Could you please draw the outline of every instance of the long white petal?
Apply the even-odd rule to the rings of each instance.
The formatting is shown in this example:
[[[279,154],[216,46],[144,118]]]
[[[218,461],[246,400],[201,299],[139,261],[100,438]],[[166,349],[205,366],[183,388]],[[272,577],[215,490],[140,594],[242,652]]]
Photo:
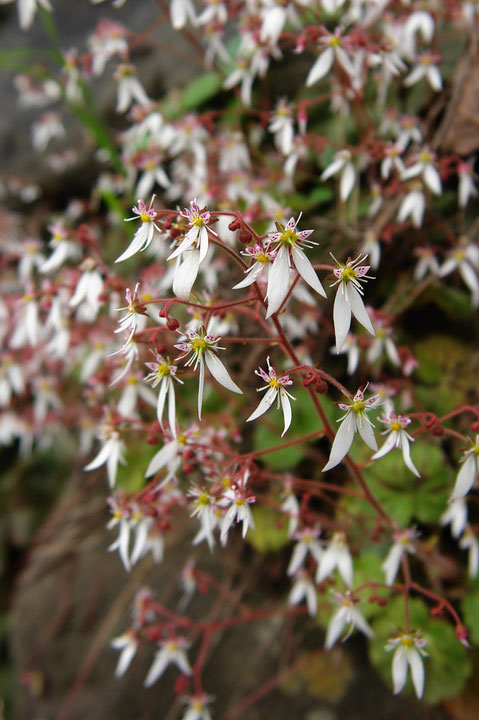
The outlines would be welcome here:
[[[333,310],[333,317],[336,340],[336,352],[339,353],[342,349],[351,325],[351,306],[349,298],[349,294],[345,293],[343,288],[339,285],[335,298]]]
[[[360,631],[368,637],[374,637],[375,633],[369,625],[359,610],[353,607],[350,611],[354,623]]]
[[[318,584],[324,581],[332,573],[336,566],[336,553],[334,548],[328,548],[323,554],[319,565],[317,569],[316,576],[316,583]]]
[[[341,174],[340,183],[340,197],[342,201],[346,201],[354,187],[355,179],[356,176],[354,167],[352,163],[348,163],[343,170]]]
[[[306,558],[308,550],[307,544],[303,542],[299,542],[294,548],[290,562],[287,571],[288,576],[294,575],[302,566]]]
[[[124,648],[120,655],[115,672],[115,677],[121,677],[125,674],[131,663],[136,653],[137,649],[137,644],[133,642],[129,642]]]
[[[340,551],[337,565],[339,573],[347,586],[352,586],[353,582],[353,564],[351,556],[348,549],[345,547]]]
[[[377,444],[373,428],[370,423],[363,419],[363,421],[358,424],[358,431],[361,437],[366,444],[373,450],[377,451]]]
[[[371,335],[375,336],[375,331],[372,325],[371,321],[367,312],[360,294],[358,292],[355,287],[349,287],[348,291],[350,299],[352,313],[355,317]]]
[[[163,428],[162,416],[163,414],[165,401],[166,399],[166,395],[168,388],[167,381],[166,377],[161,383],[158,396],[157,405],[157,418],[160,424],[161,428]]]
[[[328,47],[320,54],[310,70],[306,79],[306,87],[309,87],[325,76],[331,68],[334,58],[334,51],[332,47]]]
[[[395,652],[392,664],[392,675],[394,690],[394,694],[398,694],[406,686],[408,663],[405,649],[400,645]]]
[[[187,252],[185,261],[176,269],[172,288],[175,295],[181,299],[189,299],[190,293],[198,273],[200,252],[196,250]]]
[[[241,289],[249,286],[255,282],[261,274],[264,268],[263,264],[258,262],[253,265],[251,270],[247,274],[245,278],[240,282],[235,285],[232,289]]]
[[[284,420],[284,429],[281,435],[282,438],[287,431],[290,426],[292,418],[292,412],[290,399],[284,389],[280,389],[280,397]]]
[[[333,616],[328,626],[325,643],[326,650],[330,650],[340,638],[346,623],[347,607],[341,607]]]
[[[176,407],[174,386],[173,381],[169,378],[168,389],[168,417],[170,426],[170,430],[174,438],[176,438]]]
[[[112,444],[111,440],[107,440],[95,458],[88,464],[82,468],[86,471],[90,471],[98,468],[105,463],[106,463],[112,451]]]
[[[266,296],[268,300],[268,310],[266,316],[266,320],[274,313],[278,311],[289,289],[289,253],[286,247],[282,245],[270,269],[268,277],[268,286]]]
[[[371,457],[372,460],[376,460],[384,456],[392,450],[396,446],[397,438],[397,431],[392,431],[388,436],[385,442],[381,448]]]
[[[411,472],[419,478],[420,474],[414,465],[411,458],[410,453],[410,448],[408,439],[404,432],[402,435],[401,439],[403,458],[406,465]]]
[[[476,472],[476,462],[474,456],[470,454],[463,464],[457,476],[455,487],[450,500],[455,500],[464,497],[471,489],[474,483]]]
[[[158,651],[146,677],[144,683],[144,687],[149,687],[155,683],[161,676],[164,672],[166,668],[169,663],[169,658],[166,650],[162,649],[163,650]]]
[[[166,466],[176,457],[178,450],[178,444],[176,440],[167,443],[155,454],[149,464],[145,474],[145,478],[148,478],[154,475],[161,469]]]
[[[355,424],[348,415],[342,422],[335,436],[331,450],[329,461],[322,470],[324,472],[329,470],[338,465],[350,449],[355,433]]]
[[[408,654],[408,661],[411,668],[412,679],[418,699],[422,698],[424,687],[424,680],[425,678],[423,661],[418,651],[414,648],[410,648]]]
[[[241,389],[237,386],[231,378],[227,370],[219,358],[211,351],[205,351],[204,356],[207,368],[216,381],[221,385],[231,391],[238,394],[243,394]]]
[[[292,248],[292,257],[296,268],[301,276],[310,287],[324,297],[327,297],[326,293],[321,283],[318,278],[314,269],[311,263],[303,251],[298,247],[296,246]]]
[[[278,390],[272,387],[267,390],[254,412],[247,418],[246,422],[252,421],[256,419],[265,413],[272,405],[278,393]]]
[[[131,257],[140,251],[143,247],[145,243],[146,239],[145,233],[147,229],[144,223],[141,228],[136,232],[130,244],[126,250],[115,260],[115,263],[121,262]]]
[[[386,583],[389,587],[393,584],[401,562],[402,555],[404,550],[402,545],[398,543],[394,543],[381,567],[381,569],[385,572],[386,578]]]
[[[198,400],[198,417],[201,421],[201,415],[203,398],[204,390],[204,377],[205,373],[204,368],[204,357],[202,356],[199,363],[199,377]]]
[[[429,164],[425,167],[423,176],[426,184],[431,191],[432,192],[437,195],[441,195],[442,191],[442,186],[440,177],[438,171],[431,165]]]

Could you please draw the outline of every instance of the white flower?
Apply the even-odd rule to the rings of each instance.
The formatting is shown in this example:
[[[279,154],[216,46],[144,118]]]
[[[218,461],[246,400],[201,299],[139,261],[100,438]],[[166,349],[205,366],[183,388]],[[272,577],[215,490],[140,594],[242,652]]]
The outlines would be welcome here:
[[[395,344],[391,337],[392,333],[391,328],[380,318],[376,318],[376,336],[368,349],[367,358],[370,363],[376,363],[385,349],[387,356],[392,364],[398,367],[402,364]]]
[[[317,614],[317,590],[306,571],[300,569],[296,574],[294,583],[288,597],[288,605],[298,605],[305,601],[307,605],[309,615],[314,618]]]
[[[338,266],[333,272],[337,279],[330,287],[338,286],[333,309],[333,316],[335,331],[337,353],[341,351],[350,328],[352,315],[359,321],[371,335],[376,334],[362,299],[363,291],[360,283],[372,278],[367,275],[370,266],[358,266],[368,256],[360,256],[354,260],[350,260],[344,265],[333,257]]]
[[[218,512],[215,504],[215,500],[207,490],[195,487],[189,491],[188,496],[193,499],[193,510],[190,517],[198,517],[201,525],[200,531],[201,535],[199,540],[197,535],[193,542],[194,545],[200,542],[205,538],[211,551],[215,545],[214,531],[218,524]]]
[[[114,76],[118,83],[117,92],[117,99],[116,112],[123,113],[127,111],[132,103],[135,102],[143,106],[148,106],[151,102],[139,80],[135,75],[135,69],[133,65],[129,64],[122,64],[118,66]]]
[[[342,634],[345,627],[349,627],[345,640],[350,636],[356,627],[369,638],[375,636],[373,631],[362,614],[355,606],[357,601],[348,590],[345,594],[335,593],[337,599],[341,604],[341,606],[332,617],[329,623],[326,636],[325,645],[326,650],[330,650],[339,639]]]
[[[380,421],[387,425],[387,430],[380,434],[389,434],[383,446],[372,456],[371,460],[376,460],[386,455],[394,448],[398,448],[402,450],[404,461],[409,470],[419,477],[421,476],[412,462],[410,454],[409,441],[414,442],[414,438],[409,435],[405,429],[411,422],[410,418],[401,415],[397,415],[393,410],[388,413],[383,413]]]
[[[119,327],[113,333],[128,332],[128,337],[123,346],[118,352],[122,352],[132,341],[135,334],[138,330],[143,329],[146,318],[146,314],[143,308],[137,304],[140,302],[139,291],[140,283],[137,282],[133,294],[131,294],[131,290],[127,288],[125,293],[127,305],[116,309],[119,312],[126,310],[126,314],[119,320]]]
[[[473,166],[467,162],[462,161],[459,165],[458,170],[459,187],[458,188],[459,204],[462,209],[468,204],[470,198],[477,196],[478,192],[473,179]]]
[[[227,389],[238,394],[242,394],[242,390],[234,383],[225,367],[216,354],[218,350],[225,349],[217,345],[221,338],[206,333],[205,329],[201,328],[199,333],[189,330],[184,342],[174,346],[185,353],[177,359],[182,359],[191,353],[191,356],[185,364],[186,368],[192,364],[195,371],[199,365],[198,416],[201,421],[201,413],[204,389],[204,384],[205,364],[211,374],[218,383]]]
[[[336,60],[345,72],[351,76],[355,76],[355,69],[353,64],[348,55],[341,44],[341,29],[337,28],[334,34],[326,34],[320,38],[320,42],[326,47],[320,54],[311,68],[306,79],[306,87],[310,87],[318,81],[327,75]]]
[[[267,383],[264,387],[258,389],[257,392],[267,391],[254,412],[247,418],[246,422],[254,420],[264,414],[273,404],[277,398],[277,408],[282,407],[284,422],[284,429],[281,436],[282,438],[291,424],[292,415],[290,399],[295,400],[293,396],[285,390],[285,386],[291,386],[293,383],[288,374],[278,378],[275,369],[271,366],[269,355],[267,359],[268,373],[260,368],[254,372]]]
[[[187,675],[191,675],[192,671],[186,653],[186,649],[190,646],[184,638],[179,638],[170,639],[162,642],[160,648],[157,652],[144,682],[144,687],[151,687],[161,676],[170,664],[175,664],[182,674]]]
[[[343,202],[347,200],[354,186],[356,178],[356,172],[353,164],[351,160],[351,153],[347,150],[342,150],[336,153],[335,153],[333,162],[323,171],[320,177],[320,180],[324,181],[336,174],[340,172],[340,197]]]
[[[84,270],[76,286],[75,292],[70,299],[69,303],[70,307],[77,308],[77,320],[85,322],[93,322],[96,318],[100,308],[101,302],[100,298],[103,291],[104,283],[101,273],[94,266],[94,262],[88,259],[82,265]]]
[[[400,566],[402,557],[405,552],[415,554],[415,549],[411,542],[417,535],[414,529],[405,529],[407,530],[395,532],[393,535],[394,542],[386,558],[381,567],[386,576],[386,583],[389,587],[393,584]]]
[[[146,363],[146,365],[152,372],[145,377],[145,382],[151,383],[152,387],[160,386],[157,405],[157,417],[161,427],[163,428],[163,422],[162,417],[167,396],[168,398],[168,418],[171,432],[176,438],[176,410],[174,386],[173,379],[182,384],[184,382],[176,377],[177,367],[170,362],[169,359],[164,359],[159,353],[155,353],[155,362]]]
[[[422,190],[418,188],[415,188],[408,192],[402,201],[398,211],[397,220],[402,223],[410,217],[414,226],[418,228],[421,227],[426,206],[425,196]]]
[[[268,250],[271,244],[278,243],[274,249],[277,253],[268,276],[268,287],[266,296],[268,300],[268,309],[266,319],[279,310],[289,290],[290,284],[289,274],[290,268],[290,262],[295,266],[297,271],[310,287],[325,298],[326,294],[317,276],[311,263],[301,248],[301,244],[308,248],[318,244],[306,239],[312,234],[313,230],[297,231],[297,224],[301,218],[301,214],[296,221],[292,216],[286,226],[276,223],[277,232],[268,234]]]
[[[337,466],[345,456],[349,450],[353,441],[355,433],[358,432],[366,444],[373,450],[377,450],[377,445],[373,429],[373,425],[365,413],[383,403],[379,393],[366,400],[363,392],[360,388],[353,398],[348,398],[347,403],[339,403],[339,407],[347,413],[336,422],[342,422],[333,441],[330,456],[328,462],[323,469],[323,473]]]
[[[185,27],[188,21],[194,26],[197,20],[194,5],[190,0],[171,0],[170,5],[170,18],[172,26],[175,30],[179,30]]]
[[[323,551],[320,542],[317,540],[321,532],[320,527],[316,526],[312,528],[304,528],[303,530],[296,532],[294,537],[298,541],[294,548],[287,572],[289,576],[294,575],[303,565],[309,552],[318,565],[320,563]]]
[[[117,650],[121,650],[115,672],[116,677],[122,677],[128,669],[138,649],[138,638],[134,631],[131,630],[113,639],[111,643],[111,647]]]
[[[419,282],[429,273],[436,277],[439,275],[440,267],[437,259],[433,252],[430,248],[416,248],[415,253],[419,259],[414,271],[414,281]]]
[[[114,262],[121,262],[135,255],[137,252],[146,250],[152,241],[154,235],[154,231],[160,232],[159,227],[154,223],[157,216],[157,211],[151,207],[155,197],[153,194],[148,207],[142,199],[138,199],[138,206],[132,207],[135,216],[124,220],[129,221],[140,219],[142,223],[140,227],[135,233],[133,239],[128,247]]]
[[[479,475],[479,433],[468,450],[464,452],[463,456],[459,462],[463,463],[456,479],[456,483],[450,500],[456,500],[464,497],[470,490],[473,486],[476,479]]]
[[[233,287],[233,289],[241,289],[249,286],[255,282],[263,280],[267,281],[276,253],[275,251],[270,251],[258,245],[246,247],[244,252],[240,253],[256,261],[245,271],[246,277],[240,282]]]
[[[187,219],[191,227],[176,249],[170,254],[167,260],[178,258],[186,252],[186,259],[176,267],[173,285],[173,290],[176,296],[185,299],[189,298],[192,286],[196,279],[200,263],[205,260],[209,248],[208,235],[209,231],[214,235],[217,234],[207,227],[210,220],[210,213],[206,210],[200,211],[196,198],[190,202],[191,210],[186,208],[180,214]]]
[[[322,582],[331,575],[336,567],[339,573],[346,585],[351,586],[353,583],[353,564],[349,549],[346,543],[346,539],[344,533],[340,532],[335,532],[328,546],[323,552],[317,570],[315,579],[318,584]]]
[[[425,148],[420,154],[416,156],[416,162],[411,166],[405,169],[401,175],[401,180],[405,181],[422,175],[424,183],[434,194],[439,195],[442,193],[442,185],[439,173],[434,166],[435,154]]]
[[[248,495],[244,487],[232,486],[226,490],[218,504],[220,507],[229,507],[222,521],[220,539],[222,545],[226,544],[229,530],[234,522],[238,523],[242,523],[242,538],[246,536],[249,527],[254,528],[254,521],[249,504],[255,503],[255,497]]]
[[[52,11],[53,9],[49,1],[50,0],[17,0],[17,8],[20,28],[23,30],[28,30],[32,25],[38,6],[48,11]],[[15,1],[13,0],[0,0],[0,4],[5,4]]]
[[[468,558],[468,570],[470,578],[474,578],[477,576],[479,569],[479,542],[477,538],[474,534],[471,528],[467,528],[459,542],[459,548],[469,551]]]
[[[188,707],[181,720],[212,720],[210,712],[207,706],[214,700],[213,696],[203,693],[184,698],[183,700],[188,706]]]
[[[479,280],[478,276],[479,266],[479,248],[477,245],[463,241],[441,267],[439,273],[439,277],[443,277],[458,269],[463,281],[471,292],[471,300],[474,307],[479,307]]]
[[[294,124],[292,114],[292,109],[284,99],[280,99],[277,108],[267,129],[274,134],[274,139],[276,147],[282,154],[287,155],[291,152],[293,146],[294,134]]]
[[[410,667],[413,682],[417,697],[421,699],[423,695],[424,683],[424,668],[422,658],[428,656],[424,649],[426,643],[421,634],[417,631],[402,634],[396,637],[390,638],[389,643],[386,647],[386,651],[395,650],[393,658],[392,669],[392,675],[394,690],[394,694],[400,693],[406,684],[408,671],[408,667]]]
[[[125,446],[117,431],[105,424],[100,429],[100,435],[104,441],[104,443],[96,457],[82,469],[86,471],[90,471],[98,468],[105,464],[107,468],[107,473],[109,486],[113,487],[115,483],[118,464],[126,465],[124,454],[125,450]]]
[[[423,78],[427,79],[430,86],[435,92],[439,92],[443,88],[441,74],[436,64],[438,61],[438,57],[432,53],[426,52],[418,57],[418,63],[404,80],[404,85],[410,87],[418,82]]]
[[[284,493],[282,495],[284,499],[279,509],[284,513],[287,514],[289,518],[288,533],[288,537],[292,537],[296,532],[299,523],[300,507],[298,500],[291,487],[291,483],[286,482]]]
[[[454,500],[450,500],[447,508],[440,518],[440,524],[444,526],[450,524],[451,526],[451,533],[454,538],[459,538],[462,534],[467,524],[468,511],[466,502],[462,497]]]

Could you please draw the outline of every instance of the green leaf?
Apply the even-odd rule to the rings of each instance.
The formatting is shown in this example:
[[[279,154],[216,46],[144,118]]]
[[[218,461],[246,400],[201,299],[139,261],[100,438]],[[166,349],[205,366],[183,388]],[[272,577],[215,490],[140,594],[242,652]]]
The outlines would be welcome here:
[[[434,705],[444,699],[454,697],[460,693],[472,671],[472,663],[469,652],[457,639],[453,627],[444,619],[437,619],[430,616],[428,607],[421,599],[413,598],[409,600],[410,627],[421,631],[427,642],[426,649],[430,657],[424,659],[425,674],[426,678],[424,700]],[[371,662],[385,680],[391,686],[391,667],[393,652],[386,652],[384,648],[389,638],[397,633],[397,628],[404,625],[404,602],[402,596],[397,596],[384,608],[380,616],[373,620],[372,626],[376,636],[369,643],[369,651]],[[414,694],[409,672],[409,677],[405,693]]]
[[[289,543],[288,532],[288,523],[285,519],[283,514],[273,508],[266,506],[254,506],[252,510],[255,525],[255,529],[249,531],[246,537],[247,541],[257,550],[264,553],[269,552],[276,552]]]
[[[469,638],[472,643],[479,646],[479,592],[474,592],[465,597],[462,602],[462,606],[464,621],[468,629],[470,634]]]
[[[218,73],[212,72],[203,74],[189,83],[182,93],[176,93],[168,99],[163,109],[164,115],[170,119],[174,119],[186,113],[196,109],[212,98],[216,96],[221,89],[222,83],[222,78]]]

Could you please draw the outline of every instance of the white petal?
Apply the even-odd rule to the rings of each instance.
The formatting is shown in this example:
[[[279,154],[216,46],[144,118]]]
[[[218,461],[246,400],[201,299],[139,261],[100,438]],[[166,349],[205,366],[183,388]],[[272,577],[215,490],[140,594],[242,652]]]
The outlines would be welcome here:
[[[137,644],[133,642],[129,642],[124,648],[119,657],[117,666],[115,672],[115,677],[121,677],[125,674],[133,659],[136,653],[137,649]]]
[[[352,586],[353,582],[353,565],[351,556],[347,548],[344,548],[340,551],[337,566],[338,566],[338,570],[342,578],[346,585]]]
[[[442,192],[442,186],[440,177],[438,171],[431,165],[429,164],[425,167],[423,176],[426,184],[431,191],[435,194],[440,195]]]
[[[328,626],[325,643],[326,650],[330,650],[340,637],[346,624],[347,607],[341,607],[333,616]]]
[[[292,255],[295,266],[302,278],[317,292],[324,297],[327,297],[324,289],[321,284],[311,263],[305,254],[298,246],[292,248]]]
[[[178,450],[178,444],[176,441],[172,441],[165,444],[153,457],[149,464],[145,474],[145,478],[148,478],[154,475],[161,469],[166,466],[176,457]]]
[[[354,286],[347,289],[348,290],[352,313],[355,317],[371,335],[375,336],[375,332],[361,296]]]
[[[360,611],[353,607],[350,611],[353,619],[354,623],[360,631],[368,637],[374,637],[374,632],[367,622],[363,616]]]
[[[332,47],[328,47],[321,53],[309,71],[306,81],[306,87],[309,87],[325,76],[331,68],[334,58],[334,51]]]
[[[264,269],[264,265],[258,262],[253,265],[251,270],[247,274],[245,278],[240,282],[235,285],[232,289],[241,289],[247,287],[255,282],[259,277]]]
[[[107,440],[95,458],[88,464],[82,468],[86,471],[90,471],[98,468],[102,465],[107,462],[112,450],[112,445],[111,440]]]
[[[373,450],[377,451],[377,444],[373,428],[367,420],[363,419],[361,420],[363,421],[358,423],[358,431],[361,437],[368,446]]]
[[[242,394],[242,390],[234,383],[225,367],[214,352],[206,350],[204,354],[206,365],[211,374],[218,383],[229,390],[238,394]]]
[[[290,562],[287,571],[288,576],[294,575],[302,566],[306,558],[308,550],[306,543],[302,542],[298,542],[294,548]]]
[[[464,497],[471,489],[474,483],[476,472],[476,462],[473,455],[469,455],[463,464],[457,476],[455,487],[450,500],[455,500]]]
[[[270,408],[278,394],[278,390],[272,387],[267,390],[267,391],[257,407],[253,413],[247,418],[246,423],[256,419],[262,415]]]
[[[199,364],[199,377],[198,400],[198,417],[200,421],[201,419],[202,403],[203,399],[204,389],[204,374],[205,376],[204,367],[204,358],[205,357],[201,356]]]
[[[196,250],[186,252],[186,258],[176,270],[172,288],[175,295],[181,299],[189,299],[190,293],[198,273],[200,253]]]
[[[405,649],[400,645],[395,652],[392,664],[392,675],[394,690],[394,694],[398,694],[403,689],[407,679],[407,675],[408,663]]]
[[[146,231],[148,230],[145,223],[135,234],[130,244],[126,250],[115,260],[115,263],[121,262],[131,257],[140,251],[143,247],[146,241],[147,237]]]
[[[399,569],[403,552],[403,545],[396,543],[394,543],[381,567],[381,569],[386,573],[386,584],[390,587],[394,582],[395,578]]]
[[[424,668],[423,661],[419,653],[415,648],[410,648],[408,654],[408,659],[411,670],[412,678],[418,699],[422,698],[424,687]]]
[[[144,682],[144,687],[149,687],[155,683],[161,676],[164,672],[166,668],[169,663],[169,659],[168,655],[166,651],[162,649],[163,650],[158,651],[152,664],[150,668],[146,678]]]
[[[170,426],[170,430],[174,438],[176,438],[176,411],[175,394],[173,382],[170,378],[169,380],[169,385],[168,392],[169,390],[168,399],[168,417]]]
[[[384,456],[392,450],[396,445],[398,437],[397,431],[392,431],[388,436],[385,442],[381,448],[371,457],[372,460],[376,460]]]
[[[333,442],[329,459],[322,471],[325,472],[337,466],[348,452],[352,444],[355,432],[355,424],[352,417],[347,416],[342,422],[337,432]]]
[[[345,167],[341,174],[340,183],[340,197],[342,201],[346,201],[350,194],[354,186],[355,180],[355,171],[354,167],[352,163],[348,163]]]
[[[419,478],[420,474],[414,465],[411,458],[410,453],[409,441],[404,431],[401,436],[401,440],[403,456],[404,461],[409,470]]]
[[[157,403],[157,418],[160,424],[161,428],[163,428],[162,416],[163,414],[166,397],[167,389],[168,391],[167,379],[163,379],[160,386]]]
[[[278,311],[289,289],[289,253],[286,247],[282,245],[270,269],[268,277],[268,286],[266,296],[268,300],[268,310],[266,316],[266,320],[274,313]]]
[[[286,392],[283,388],[280,392],[280,397],[284,420],[284,429],[281,436],[282,437],[284,436],[290,426],[292,418],[291,402]]]
[[[350,328],[351,322],[351,311],[350,296],[345,291],[341,284],[337,291],[334,303],[333,312],[333,317],[336,340],[336,352],[339,353],[343,346]]]
[[[337,557],[335,548],[328,548],[323,554],[319,565],[317,569],[316,576],[315,580],[318,584],[324,581],[332,573],[336,566],[336,561]]]
[[[434,91],[439,92],[443,87],[441,75],[439,69],[433,66],[427,70],[426,76],[429,83],[431,87]]]

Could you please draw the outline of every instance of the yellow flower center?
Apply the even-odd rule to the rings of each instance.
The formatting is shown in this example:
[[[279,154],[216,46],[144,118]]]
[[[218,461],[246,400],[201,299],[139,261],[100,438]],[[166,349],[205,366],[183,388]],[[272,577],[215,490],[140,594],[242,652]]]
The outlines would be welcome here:
[[[208,346],[205,340],[199,339],[193,341],[192,345],[192,349],[198,354],[202,353]]]
[[[243,498],[237,498],[235,501],[236,505],[240,506],[244,505],[245,502]]]
[[[353,280],[356,276],[356,270],[350,267],[344,267],[342,273],[342,279],[345,281],[349,281]]]
[[[297,234],[295,230],[291,228],[288,228],[282,233],[279,239],[282,243],[293,246],[297,240]]]
[[[210,504],[210,500],[209,496],[205,493],[202,493],[198,498],[198,503],[201,505],[206,506]]]
[[[170,370],[169,366],[165,363],[162,364],[157,367],[157,376],[160,378],[170,375]]]
[[[260,252],[256,256],[256,260],[261,263],[265,264],[269,262],[269,258],[265,254]]]
[[[143,224],[151,221],[151,218],[145,211],[141,213],[140,218]]]
[[[205,225],[205,221],[197,214],[196,213],[192,221],[192,225],[196,226],[197,227],[202,227]]]
[[[339,47],[340,45],[340,40],[337,36],[333,36],[329,38],[329,45],[333,47]]]
[[[352,405],[351,407],[352,411],[356,413],[360,413],[363,412],[366,406],[364,402],[360,401],[355,401]]]
[[[406,648],[411,648],[415,645],[411,637],[407,635],[406,635],[401,638],[401,645]]]
[[[280,385],[280,383],[274,378],[269,381],[269,385],[270,387],[275,389],[279,389]]]
[[[397,422],[392,422],[390,426],[391,430],[396,431],[400,431],[401,429],[401,425]]]

